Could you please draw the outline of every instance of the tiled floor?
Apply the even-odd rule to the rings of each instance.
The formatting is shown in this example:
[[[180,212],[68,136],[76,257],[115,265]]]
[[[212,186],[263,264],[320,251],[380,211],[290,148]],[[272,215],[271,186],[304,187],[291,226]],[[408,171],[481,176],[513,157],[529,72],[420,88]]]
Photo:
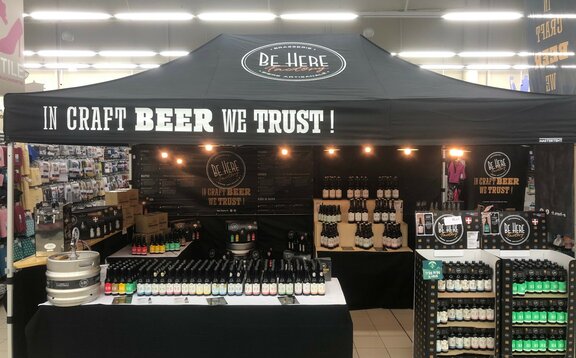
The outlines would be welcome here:
[[[371,309],[367,310],[350,311],[354,326],[354,358],[412,358],[413,324],[413,311],[409,309],[396,310],[380,309]]]
[[[367,310],[351,311],[351,314],[354,326],[354,358],[412,358],[413,327],[413,311],[408,309],[404,310],[372,309]],[[0,308],[0,357],[6,357],[6,313],[2,305]]]

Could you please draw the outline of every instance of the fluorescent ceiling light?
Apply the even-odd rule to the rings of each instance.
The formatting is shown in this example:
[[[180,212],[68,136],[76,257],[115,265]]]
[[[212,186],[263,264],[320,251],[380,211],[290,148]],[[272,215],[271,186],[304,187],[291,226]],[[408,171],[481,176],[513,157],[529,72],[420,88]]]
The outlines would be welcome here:
[[[92,51],[84,50],[41,50],[37,52],[37,56],[46,57],[91,57],[96,55],[96,52]]]
[[[466,69],[473,70],[506,70],[511,68],[511,65],[497,64],[474,64],[472,65],[468,65],[467,64]]]
[[[97,63],[92,65],[93,68],[98,69],[134,69],[138,67],[139,66],[135,64],[125,63]]]
[[[27,57],[35,55],[35,52],[33,51],[28,50],[24,50],[23,53],[23,55]]]
[[[398,53],[400,54],[397,55],[404,58],[445,58],[454,57],[455,53],[454,52],[446,51],[406,51]]]
[[[279,17],[284,20],[291,20],[314,21],[348,21],[356,19],[358,15],[354,13],[338,12],[334,12],[330,13],[295,13],[283,14]]]
[[[30,17],[37,20],[67,21],[76,21],[99,20],[106,20],[112,17],[110,14],[95,12],[86,12],[64,11],[39,11],[30,13]]]
[[[98,52],[99,55],[105,57],[151,57],[156,55],[156,52],[150,51],[143,51],[121,50],[110,50],[108,51],[102,51]]]
[[[198,14],[198,18],[204,21],[270,21],[275,19],[276,15],[271,13],[261,12],[209,12],[205,13]]]
[[[83,69],[88,68],[91,66],[87,64],[69,63],[48,63],[44,65],[45,68],[52,69]]]
[[[183,12],[151,12],[149,13],[143,12],[141,13],[119,13],[114,15],[114,17],[120,20],[137,21],[187,21],[193,19],[194,16],[192,14]]]
[[[518,12],[506,11],[495,11],[491,12],[455,12],[447,13],[442,16],[443,19],[451,21],[507,21],[516,20],[522,18],[523,14]]]
[[[531,52],[520,52],[519,51],[518,56],[524,57],[535,56],[573,56],[576,54],[573,52],[535,52],[537,53]]]
[[[576,69],[576,65],[562,65],[561,68],[572,69]]]
[[[399,54],[395,52],[391,52],[390,55],[392,56],[396,56]]]
[[[139,67],[143,69],[152,69],[157,68],[161,65],[157,64],[141,64],[137,67]]]
[[[453,65],[448,64],[444,65],[445,64],[430,64],[426,65],[421,65],[420,67],[424,69],[435,70],[459,70],[464,68],[464,65],[457,65],[451,64]]]
[[[168,57],[180,57],[188,55],[189,53],[188,51],[180,50],[172,50],[168,51],[163,51],[159,53],[161,56]]]
[[[467,51],[458,53],[459,58],[460,57],[510,57],[515,56],[516,52],[506,51]]]
[[[522,64],[523,65],[513,65],[512,68],[515,69],[519,70],[528,69],[553,69],[558,67],[554,65],[543,66],[539,66]]]
[[[24,63],[23,66],[24,68],[35,69],[42,68],[43,66],[42,64],[36,63]]]
[[[565,13],[563,14],[531,14],[526,17],[531,18],[553,18],[572,19],[576,19],[576,14],[574,13]]]

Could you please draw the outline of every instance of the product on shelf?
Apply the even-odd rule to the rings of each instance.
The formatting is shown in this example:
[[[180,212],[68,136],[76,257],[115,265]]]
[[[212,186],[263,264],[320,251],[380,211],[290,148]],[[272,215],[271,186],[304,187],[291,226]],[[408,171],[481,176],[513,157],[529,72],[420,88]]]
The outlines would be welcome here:
[[[359,248],[366,249],[371,249],[374,245],[374,234],[372,228],[372,223],[361,222],[357,223],[355,235],[355,246]]]
[[[338,247],[340,244],[340,238],[337,223],[322,223],[322,229],[320,235],[320,242],[321,246],[327,248],[332,249]]]
[[[379,176],[378,178],[376,192],[376,197],[379,199],[385,198],[386,199],[399,199],[400,195],[399,194],[399,180],[397,176]]]
[[[319,207],[318,214],[318,222],[333,223],[341,222],[341,212],[340,205],[326,205],[321,203]]]
[[[312,254],[313,250],[313,245],[311,237],[307,232],[298,232],[291,229],[288,233],[288,250],[293,251],[300,254]]]
[[[323,199],[341,199],[342,197],[341,179],[340,176],[325,176],[323,181],[322,196]]]
[[[367,206],[366,199],[359,198],[361,199],[351,199],[348,212],[348,223],[353,223],[368,222],[369,218]]]
[[[564,299],[522,299],[512,301],[512,324],[517,325],[524,324],[528,325],[533,324],[566,324],[568,319],[566,300]]]
[[[516,328],[512,330],[512,351],[515,352],[529,353],[566,352],[566,333],[564,329],[560,328],[540,328]]]
[[[495,345],[494,330],[490,329],[469,328],[459,327],[450,327],[437,330],[436,343],[436,353],[447,353],[451,350],[482,350],[491,351],[495,349]]]
[[[360,199],[358,198],[368,199],[369,197],[368,181],[368,177],[364,176],[348,176],[348,186],[346,198],[351,199]]]
[[[400,223],[387,222],[384,226],[382,241],[383,247],[389,249],[397,249],[402,248],[403,240]]]
[[[373,223],[384,223],[389,222],[396,223],[397,219],[394,199],[375,199],[375,208],[373,214]]]
[[[491,267],[482,262],[445,262],[443,268],[443,279],[438,280],[438,292],[491,292],[493,289],[492,275],[493,271]]]
[[[321,264],[316,260],[228,260],[182,260],[170,261],[162,259],[140,260],[130,259],[115,262],[108,267],[105,282],[105,295],[123,295],[156,296],[198,295],[207,296],[238,296],[245,295],[249,296],[304,295],[324,295],[326,291],[325,279]]]
[[[439,300],[437,314],[437,324],[447,324],[448,322],[467,321],[494,321],[495,317],[494,302],[493,300],[474,298],[459,299],[443,299]]]
[[[567,275],[566,269],[559,265],[548,260],[513,260],[513,282],[512,293],[516,296],[522,296],[528,294],[566,293],[567,285],[566,279]]]

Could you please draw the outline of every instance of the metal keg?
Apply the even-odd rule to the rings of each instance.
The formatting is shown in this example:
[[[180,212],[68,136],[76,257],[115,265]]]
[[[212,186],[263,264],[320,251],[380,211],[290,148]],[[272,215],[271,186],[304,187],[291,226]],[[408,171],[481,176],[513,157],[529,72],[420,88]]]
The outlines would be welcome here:
[[[98,298],[100,291],[100,256],[98,252],[92,251],[76,251],[77,259],[69,252],[52,255],[48,257],[46,274],[47,280],[47,286],[46,288],[48,301],[56,306],[75,306],[90,302]]]

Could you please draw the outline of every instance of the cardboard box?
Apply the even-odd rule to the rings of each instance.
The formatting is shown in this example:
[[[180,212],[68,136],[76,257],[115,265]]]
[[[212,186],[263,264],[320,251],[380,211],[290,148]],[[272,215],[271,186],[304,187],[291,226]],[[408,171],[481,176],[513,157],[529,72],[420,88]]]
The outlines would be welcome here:
[[[129,206],[122,206],[123,223],[123,227],[126,228],[130,226],[134,225],[134,217],[133,208]]]
[[[30,181],[29,182],[29,186],[37,186],[42,185],[41,175],[40,172],[40,168],[35,167],[31,167],[30,169],[30,173],[28,177]]]
[[[138,205],[141,205],[139,200],[132,200],[132,198],[129,202],[130,206],[134,207]]]
[[[139,190],[137,189],[129,189],[127,190],[129,194],[130,201],[136,201],[136,203],[139,199]]]
[[[143,214],[143,205],[138,203],[139,204],[133,205],[131,205],[131,206],[133,210],[133,214],[136,215]]]
[[[137,233],[153,233],[159,231],[159,218],[157,215],[147,214],[145,215],[138,215],[134,216],[134,220]]]
[[[128,206],[129,204],[130,199],[130,195],[128,191],[117,190],[115,191],[110,191],[105,193],[105,200],[107,205],[124,205]]]
[[[147,215],[153,215],[157,217],[158,219],[158,229],[160,230],[164,230],[168,228],[168,213],[164,212],[154,212]]]

